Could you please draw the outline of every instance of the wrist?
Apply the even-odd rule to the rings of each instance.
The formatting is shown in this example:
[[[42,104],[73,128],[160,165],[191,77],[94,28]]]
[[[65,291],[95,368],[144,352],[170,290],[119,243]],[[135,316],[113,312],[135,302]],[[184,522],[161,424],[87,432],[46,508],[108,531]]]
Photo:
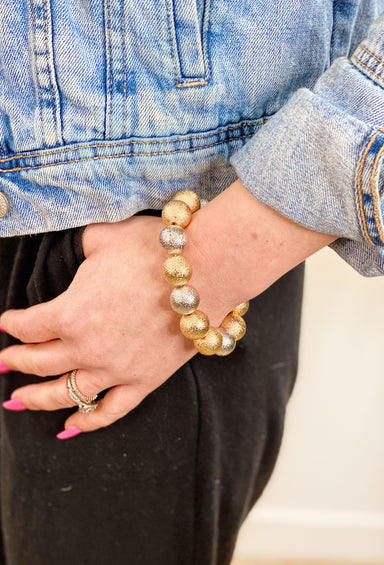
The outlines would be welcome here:
[[[190,256],[194,271],[191,282],[200,292],[201,302],[211,313],[212,323],[220,322],[223,316],[238,304],[257,296],[285,273],[309,256],[336,239],[336,236],[315,232],[295,223],[260,202],[238,180],[194,214],[192,222],[187,228],[189,236],[186,257]]]

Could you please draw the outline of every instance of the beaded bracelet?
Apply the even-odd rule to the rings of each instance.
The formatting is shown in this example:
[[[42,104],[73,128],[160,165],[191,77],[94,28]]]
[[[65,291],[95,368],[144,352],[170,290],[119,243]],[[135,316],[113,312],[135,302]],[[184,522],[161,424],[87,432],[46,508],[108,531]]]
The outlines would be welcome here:
[[[202,311],[197,309],[199,305],[200,299],[198,292],[191,286],[187,284],[192,275],[192,268],[189,262],[181,255],[186,243],[186,236],[184,228],[188,226],[192,219],[192,214],[200,208],[200,199],[195,192],[188,190],[181,190],[165,205],[162,211],[162,219],[166,227],[160,232],[160,243],[170,256],[165,261],[163,267],[163,275],[166,281],[175,286],[170,297],[170,303],[173,310],[182,316],[180,320],[180,330],[185,337],[192,339],[197,350],[204,355],[214,355],[225,356],[231,353],[235,348],[236,342],[242,338],[246,331],[246,324],[242,317],[247,311],[249,307],[249,302],[244,302],[228,313],[218,328],[210,326],[209,317]]]

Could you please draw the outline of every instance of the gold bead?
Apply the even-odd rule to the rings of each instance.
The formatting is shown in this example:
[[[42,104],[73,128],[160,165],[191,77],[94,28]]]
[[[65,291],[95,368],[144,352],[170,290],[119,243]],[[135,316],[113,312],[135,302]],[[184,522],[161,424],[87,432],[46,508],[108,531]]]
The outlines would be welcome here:
[[[189,207],[192,213],[196,212],[200,207],[200,200],[197,194],[194,192],[190,190],[179,190],[173,197],[173,199],[182,201],[186,203]]]
[[[231,313],[238,314],[236,315],[242,316],[248,311],[249,307],[249,301],[247,301],[242,303],[235,308],[233,309]]]
[[[167,258],[163,265],[163,276],[167,282],[176,286],[180,286],[183,285],[189,281],[192,275],[192,268],[188,261],[182,256],[172,256]]]
[[[195,348],[201,353],[205,355],[213,355],[220,351],[222,344],[223,337],[220,331],[216,328],[212,327],[208,331],[204,338],[195,340],[194,341]]]
[[[199,339],[204,337],[207,333],[209,329],[209,318],[203,311],[197,310],[189,315],[183,315],[180,320],[180,330],[184,336],[190,339]]]
[[[165,204],[162,210],[162,220],[166,226],[173,225],[177,225],[183,228],[187,227],[191,221],[192,217],[192,212],[188,205],[180,200],[174,200],[174,199]]]
[[[228,331],[237,341],[241,339],[244,335],[246,331],[246,324],[242,317],[237,314],[229,313],[224,319],[220,326]]]

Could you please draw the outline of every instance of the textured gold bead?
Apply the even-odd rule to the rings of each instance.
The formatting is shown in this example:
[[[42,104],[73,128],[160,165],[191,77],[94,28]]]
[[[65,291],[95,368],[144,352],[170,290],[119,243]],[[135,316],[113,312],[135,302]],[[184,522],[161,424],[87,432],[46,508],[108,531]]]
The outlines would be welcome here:
[[[219,356],[226,356],[233,352],[236,346],[236,341],[235,337],[226,330],[220,327],[218,329],[222,334],[223,338],[222,343],[222,345],[220,349],[216,354]]]
[[[249,307],[249,301],[247,301],[242,303],[235,308],[233,309],[231,313],[238,314],[236,315],[242,316],[248,311]]]
[[[162,220],[166,226],[173,225],[177,225],[184,228],[190,224],[192,217],[192,212],[188,205],[180,200],[171,200],[163,207],[162,212]]]
[[[196,212],[200,207],[200,200],[197,194],[194,192],[190,190],[181,190],[176,193],[173,197],[173,199],[178,200],[180,200],[186,203],[190,209],[192,213]]]
[[[196,339],[203,338],[207,333],[209,329],[209,318],[203,311],[197,310],[189,315],[183,315],[180,320],[180,330],[184,336],[190,339]]]
[[[236,314],[229,313],[224,319],[220,326],[228,331],[237,341],[241,339],[244,335],[246,331],[246,324],[242,317]]]
[[[192,275],[192,268],[188,261],[184,257],[180,256],[172,256],[167,258],[163,265],[163,276],[167,282],[176,286],[180,286],[183,285],[189,281]]]
[[[222,346],[223,337],[221,332],[216,328],[210,328],[204,338],[195,340],[194,341],[195,348],[201,353],[205,355],[212,355],[217,354],[220,350]]]

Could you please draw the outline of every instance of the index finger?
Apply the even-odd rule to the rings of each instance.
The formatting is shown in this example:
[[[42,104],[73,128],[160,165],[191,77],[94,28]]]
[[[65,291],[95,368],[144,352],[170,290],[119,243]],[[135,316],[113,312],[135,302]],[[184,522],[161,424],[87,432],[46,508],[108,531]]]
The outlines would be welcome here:
[[[35,305],[25,309],[10,309],[3,313],[0,318],[0,323],[5,332],[25,343],[36,343],[48,341],[59,338],[57,302],[57,298],[48,302]]]

